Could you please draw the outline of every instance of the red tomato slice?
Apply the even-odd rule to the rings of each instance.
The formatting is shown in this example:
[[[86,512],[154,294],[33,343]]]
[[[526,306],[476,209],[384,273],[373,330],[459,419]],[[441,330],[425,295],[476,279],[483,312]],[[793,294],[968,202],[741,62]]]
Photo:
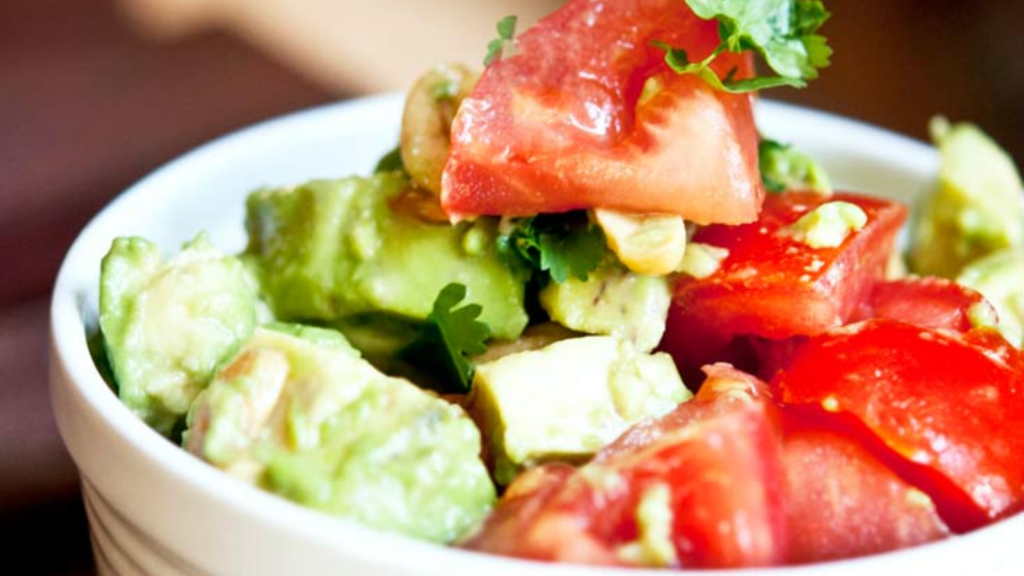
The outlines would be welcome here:
[[[594,503],[581,498],[574,509],[564,510],[554,502],[566,488],[567,481],[577,470],[568,464],[546,464],[524,472],[508,487],[498,506],[488,518],[480,531],[461,544],[464,548],[488,553],[547,561],[609,566],[624,565],[615,555],[610,544],[599,540],[587,530],[587,516],[600,513],[596,508],[587,508]]]
[[[802,427],[786,430],[783,455],[786,518],[790,528],[787,560],[791,563],[804,563],[847,558],[889,551],[942,539],[949,535],[949,530],[939,517],[930,498],[905,482],[855,441],[833,431]]]
[[[960,334],[954,332],[930,330],[891,320],[874,319],[810,339],[789,368],[772,381],[785,405],[810,407],[833,424],[847,427],[903,477],[931,496],[946,523],[955,531],[971,530],[1024,508],[1024,466],[1020,466],[1020,455],[1024,453],[1024,379],[1020,354],[991,332]]]
[[[708,56],[719,44],[717,23],[699,19],[679,0],[572,0],[517,38],[516,53],[491,64],[460,108],[453,125],[451,154],[443,175],[442,207],[455,218],[486,214],[527,215],[599,207],[638,212],[674,213],[698,223],[741,223],[755,220],[764,195],[758,168],[757,135],[752,112],[753,96],[718,93],[696,77],[675,75],[664,62],[664,52],[650,44],[657,39],[687,50],[692,60]],[[753,71],[751,57],[725,54],[714,64],[721,75],[737,69],[740,78]],[[641,99],[646,81],[661,87]]]
[[[538,486],[534,473],[517,479],[481,530],[465,544],[468,548],[544,560],[565,560],[601,564],[628,563],[621,549],[638,538],[638,507],[650,489],[667,490],[671,519],[670,539],[680,565],[695,568],[711,568],[774,565],[782,561],[785,550],[785,530],[781,500],[780,433],[769,413],[771,405],[753,396],[748,386],[755,380],[745,375],[738,377],[723,366],[713,369],[708,391],[640,432],[633,430],[631,440],[608,447],[590,465],[560,480],[564,472],[551,468],[538,474],[560,487]],[[520,488],[521,481],[529,484],[526,490]]]
[[[986,307],[989,315],[995,319],[996,311],[980,293],[943,278],[927,277],[912,277],[877,284],[872,292],[867,306],[852,319],[885,318],[898,320],[924,328],[953,330],[965,333],[972,328],[969,316],[972,307],[979,306]]]
[[[755,336],[773,340],[815,335],[845,324],[867,300],[873,285],[882,279],[897,232],[907,216],[907,209],[898,203],[851,194],[837,194],[827,200],[810,193],[787,192],[768,196],[759,220],[755,223],[739,226],[711,225],[698,231],[693,241],[724,248],[730,251],[717,272],[702,280],[685,276],[677,282],[662,347],[674,356],[686,376],[694,367],[722,359],[722,352],[733,355],[728,359],[747,369],[754,369],[746,361],[755,356],[748,342],[742,342],[728,350],[729,343],[738,336]],[[813,248],[794,239],[787,229],[802,216],[826,201],[844,201],[859,205],[869,217],[866,225],[835,248]]]

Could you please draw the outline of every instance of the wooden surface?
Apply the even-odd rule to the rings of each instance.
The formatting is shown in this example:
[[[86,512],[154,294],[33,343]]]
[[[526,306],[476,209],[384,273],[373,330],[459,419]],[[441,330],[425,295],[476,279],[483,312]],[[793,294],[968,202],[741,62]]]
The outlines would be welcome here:
[[[55,432],[45,391],[47,296],[59,262],[71,240],[92,214],[134,180],[180,153],[226,131],[276,114],[342,97],[307,80],[227,33],[211,32],[166,45],[147,40],[125,27],[109,0],[0,0],[0,363],[0,535],[6,563],[17,574],[89,574],[91,569],[87,535],[73,469]],[[1024,20],[1024,4],[994,0],[909,2],[830,0],[835,17],[827,30],[837,51],[833,67],[807,92],[778,92],[771,95],[847,114],[923,138],[927,119],[936,112],[977,120],[1008,145],[1018,158],[1024,157],[1024,66],[1017,55],[1024,53],[1024,39],[1015,26]],[[52,554],[37,554],[35,541],[43,541]]]

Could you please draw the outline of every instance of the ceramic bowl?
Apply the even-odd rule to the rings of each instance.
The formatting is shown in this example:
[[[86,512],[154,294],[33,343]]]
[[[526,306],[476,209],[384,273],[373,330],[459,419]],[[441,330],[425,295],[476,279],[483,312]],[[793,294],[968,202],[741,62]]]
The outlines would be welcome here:
[[[276,119],[218,139],[168,164],[126,191],[84,229],[66,256],[52,297],[51,388],[53,405],[62,436],[80,471],[97,565],[102,576],[277,576],[281,575],[466,576],[650,576],[664,572],[616,570],[542,564],[465,552],[380,533],[299,506],[241,482],[205,464],[153,432],[122,405],[97,372],[87,351],[86,332],[96,323],[99,264],[115,236],[141,234],[170,250],[205,229],[219,247],[233,252],[244,247],[243,212],[245,195],[258,186],[294,183],[311,178],[370,172],[376,160],[396,143],[402,103],[401,95],[386,95],[326,106]],[[822,161],[839,187],[909,201],[932,180],[937,161],[933,148],[872,127],[822,113],[763,101],[758,110],[761,131],[774,139],[793,143]],[[1024,542],[1023,515],[961,537],[900,552],[805,567],[765,570],[773,574],[862,574],[866,573],[979,574],[1014,571],[1018,543]]]

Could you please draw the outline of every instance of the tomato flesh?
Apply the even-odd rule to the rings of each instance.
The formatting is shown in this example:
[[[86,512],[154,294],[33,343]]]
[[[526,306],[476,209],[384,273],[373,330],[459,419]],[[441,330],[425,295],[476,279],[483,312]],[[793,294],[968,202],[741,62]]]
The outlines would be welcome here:
[[[634,212],[679,214],[690,221],[738,223],[755,220],[764,195],[757,164],[757,134],[752,111],[752,96],[720,93],[695,76],[678,76],[664,62],[664,52],[651,44],[657,40],[685,49],[694,60],[709,55],[719,44],[717,23],[697,18],[684,3],[673,0],[572,0],[517,38],[516,53],[489,65],[471,94],[463,102],[453,124],[451,154],[442,178],[442,206],[455,219],[483,214],[528,215],[598,207]],[[752,73],[752,57],[726,53],[715,62],[716,71],[724,75],[736,69],[739,78]],[[645,85],[652,89],[641,98]]]
[[[1018,464],[1024,449],[1024,383],[1019,352],[1007,346],[989,347],[1004,340],[988,333],[961,335],[947,330],[931,330],[892,320],[874,319],[810,339],[789,367],[771,383],[785,405],[813,407],[833,423],[849,417],[857,421],[864,444],[877,441],[892,453],[887,460],[905,478],[931,496],[947,524],[955,531],[971,530],[1024,508],[1024,468]]]
[[[868,304],[854,320],[873,318],[885,318],[898,320],[924,328],[954,330],[960,332],[967,332],[973,327],[970,317],[975,306],[985,307],[988,316],[995,318],[996,312],[980,293],[943,278],[927,277],[911,277],[893,281],[879,283],[873,289]]]
[[[671,519],[670,538],[679,566],[711,568],[774,565],[782,561],[785,550],[785,528],[781,502],[780,437],[768,403],[751,395],[747,375],[737,379],[722,366],[708,378],[713,384],[703,396],[683,404],[662,419],[633,430],[600,453],[591,464],[577,472],[558,478],[562,472],[541,472],[560,486],[520,490],[518,478],[481,530],[465,544],[468,548],[544,560],[567,560],[596,564],[631,563],[620,551],[640,536],[637,511],[645,495],[653,488],[667,489]],[[525,476],[526,483],[537,482]]]
[[[930,498],[908,484],[853,439],[831,430],[789,424],[788,417],[783,454],[783,467],[785,471],[785,506],[789,535],[787,561],[796,564],[847,558],[883,552],[934,541],[947,537],[950,531],[939,517]]]
[[[728,254],[717,271],[704,279],[684,276],[677,282],[662,347],[674,356],[686,375],[696,367],[732,354],[728,359],[747,369],[756,369],[755,354],[746,341],[729,348],[735,338],[757,337],[773,341],[818,334],[845,324],[862,308],[875,284],[883,278],[896,235],[907,214],[906,208],[897,203],[851,194],[837,194],[828,199],[809,193],[789,192],[770,195],[757,222],[739,226],[710,225],[698,231],[692,241],[727,249]],[[827,201],[845,201],[859,206],[868,216],[866,226],[851,234],[837,247],[813,248],[795,239],[788,230],[800,217]]]

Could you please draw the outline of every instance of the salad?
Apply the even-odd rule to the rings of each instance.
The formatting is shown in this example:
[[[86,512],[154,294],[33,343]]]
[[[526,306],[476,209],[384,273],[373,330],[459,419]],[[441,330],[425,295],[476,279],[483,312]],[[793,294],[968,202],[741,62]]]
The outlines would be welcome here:
[[[819,0],[573,0],[519,35],[512,17],[499,22],[482,71],[451,63],[425,72],[408,93],[397,147],[369,174],[253,191],[246,200],[247,247],[239,254],[224,254],[201,232],[170,258],[143,237],[117,238],[101,264],[99,329],[91,341],[96,363],[126,407],[164,437],[234,477],[306,506],[385,531],[470,550],[545,561],[687,569],[803,564],[877,553],[952,538],[1024,510],[1024,323],[1024,188],[1012,160],[976,126],[936,120],[931,128],[942,159],[933,189],[914,208],[865,194],[834,190],[825,171],[808,155],[759,134],[752,114],[759,90],[804,86],[828,65],[831,50],[819,31],[830,15]]]

